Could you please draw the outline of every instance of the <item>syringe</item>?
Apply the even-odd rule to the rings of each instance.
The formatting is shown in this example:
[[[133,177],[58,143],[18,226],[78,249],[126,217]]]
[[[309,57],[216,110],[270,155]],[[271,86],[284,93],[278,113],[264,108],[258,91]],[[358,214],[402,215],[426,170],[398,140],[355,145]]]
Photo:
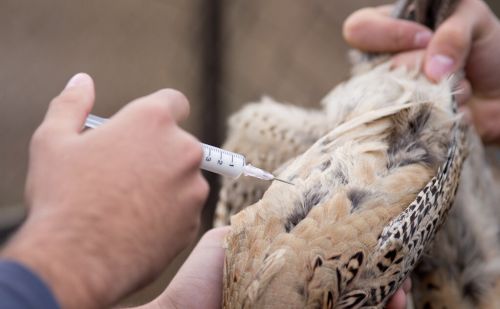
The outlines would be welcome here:
[[[201,169],[215,173],[235,179],[241,176],[241,175],[253,177],[264,180],[274,180],[293,185],[293,184],[287,181],[277,178],[272,174],[266,171],[246,163],[246,159],[243,155],[218,148],[207,144],[201,143],[203,151],[203,158],[200,167]],[[92,128],[92,129],[96,128],[108,120],[107,119],[90,114],[85,121],[85,127]]]

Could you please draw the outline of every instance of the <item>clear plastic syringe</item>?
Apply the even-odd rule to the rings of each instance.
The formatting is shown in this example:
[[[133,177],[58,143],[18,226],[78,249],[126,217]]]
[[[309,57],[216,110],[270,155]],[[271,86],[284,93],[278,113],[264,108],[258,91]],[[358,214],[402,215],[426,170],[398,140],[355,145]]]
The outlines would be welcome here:
[[[235,179],[243,175],[265,180],[275,180],[293,185],[293,184],[287,181],[277,178],[272,174],[266,171],[246,163],[246,159],[243,155],[225,150],[209,145],[201,143],[203,151],[203,158],[200,167],[201,169],[215,173]],[[91,128],[93,129],[104,123],[107,119],[93,115],[89,115],[86,120],[85,127]]]

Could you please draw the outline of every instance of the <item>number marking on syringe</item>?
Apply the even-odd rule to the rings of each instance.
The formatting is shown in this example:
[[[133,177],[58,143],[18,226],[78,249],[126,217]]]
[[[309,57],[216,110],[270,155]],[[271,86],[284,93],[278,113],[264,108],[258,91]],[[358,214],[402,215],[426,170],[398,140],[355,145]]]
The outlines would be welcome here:
[[[206,161],[210,162],[211,160],[211,148],[207,147],[208,149],[208,154],[205,159]]]
[[[223,155],[222,151],[220,151],[220,157],[217,163],[220,165],[224,164],[223,163],[222,157]]]

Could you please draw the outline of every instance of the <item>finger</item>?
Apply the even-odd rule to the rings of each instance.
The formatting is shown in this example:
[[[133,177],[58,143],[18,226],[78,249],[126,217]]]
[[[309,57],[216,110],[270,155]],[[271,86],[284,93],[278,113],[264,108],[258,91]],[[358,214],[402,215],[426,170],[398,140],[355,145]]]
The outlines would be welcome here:
[[[484,99],[480,102],[476,102],[472,101],[468,107],[462,107],[460,111],[466,110],[470,108],[469,116],[472,120],[479,134],[484,142],[488,144],[500,144],[500,122],[497,120],[500,119],[500,103],[496,100],[488,100]]]
[[[211,230],[204,235],[163,294],[158,297],[156,301],[160,308],[166,308],[173,304],[180,308],[219,308],[221,303],[224,255],[223,242],[225,236],[229,231],[229,227],[224,227]],[[196,297],[193,296],[193,290],[196,291]]]
[[[375,8],[376,11],[385,16],[390,16],[394,9],[394,5],[393,4],[389,4],[387,5],[383,5],[376,7]]]
[[[391,298],[387,304],[385,309],[402,309],[406,308],[406,297],[405,293],[402,288],[399,288]]]
[[[43,123],[59,131],[77,133],[81,132],[82,128],[89,113],[94,103],[95,95],[94,84],[92,78],[88,75],[84,73],[78,73],[70,79],[65,88],[58,96],[51,101]]]
[[[432,37],[432,33],[427,27],[410,21],[400,20],[387,16],[383,13],[383,9],[366,8],[356,12],[349,17],[344,24],[343,29],[343,34],[346,41],[353,47],[364,51],[377,52],[396,52],[426,47]]]
[[[176,90],[172,89],[163,89],[154,93],[143,98],[145,100],[149,100],[158,102],[166,105],[167,110],[176,122],[180,122],[187,118],[189,114],[190,110],[190,106],[188,101],[186,97],[180,92]]]
[[[393,68],[402,66],[410,70],[420,70],[422,66],[425,55],[425,50],[417,50],[399,53],[393,57],[392,56],[391,63],[391,67]]]
[[[412,286],[412,282],[410,278],[407,278],[403,283],[402,287],[403,291],[407,294],[411,291]]]
[[[163,89],[148,95],[137,99],[128,104],[118,113],[112,117],[113,119],[126,118],[130,121],[135,122],[153,122],[157,120],[161,122],[165,120],[179,122],[185,119],[189,114],[189,103],[185,96],[181,92],[171,89]]]
[[[454,14],[445,21],[436,31],[428,46],[428,51],[426,57],[425,72],[427,76],[433,80],[438,81],[446,77],[459,69],[464,67],[466,59],[470,51],[474,39],[483,35],[487,31],[490,19],[485,17],[488,9],[481,1],[461,1]]]
[[[469,125],[474,125],[473,120],[472,112],[469,106],[460,106],[458,109],[458,111],[460,115],[462,118],[463,122]]]
[[[471,98],[472,94],[472,89],[470,84],[467,80],[463,79],[458,83],[454,92],[455,98],[457,102],[458,106],[464,106],[469,99]]]

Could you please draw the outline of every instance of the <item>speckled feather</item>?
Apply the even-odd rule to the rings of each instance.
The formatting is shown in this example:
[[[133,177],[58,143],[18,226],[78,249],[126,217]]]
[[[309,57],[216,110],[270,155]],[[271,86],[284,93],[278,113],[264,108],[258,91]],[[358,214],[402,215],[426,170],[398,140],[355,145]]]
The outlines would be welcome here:
[[[459,178],[469,147],[465,136],[477,140],[475,133],[466,129],[455,112],[452,79],[434,85],[418,73],[400,69],[392,70],[387,62],[379,65],[363,66],[353,78],[335,88],[323,101],[323,111],[307,111],[273,102],[269,99],[246,108],[232,118],[227,149],[245,153],[252,163],[278,172],[280,177],[293,182],[294,186],[278,183],[254,183],[247,180],[224,183],[217,212],[219,224],[227,222],[229,215],[236,213],[231,219],[232,230],[227,238],[224,277],[224,308],[380,308],[421,259],[414,274],[418,309],[454,304],[478,306],[493,300],[498,276],[498,229],[483,236],[474,225],[491,222],[487,215],[477,215],[464,225],[475,228],[465,240],[454,234],[472,206],[457,200],[458,209],[451,212],[453,221],[446,223],[433,245],[432,239],[445,220],[461,180],[461,195],[470,196],[468,201],[485,202],[483,208],[488,209],[492,206],[485,197],[477,198],[469,191],[479,177],[481,186],[490,185],[491,176]],[[438,248],[452,237],[463,246],[454,245],[449,251],[466,248],[481,252],[469,258],[470,265],[460,267],[458,263],[443,267],[447,257],[440,253]],[[479,172],[470,166],[482,160],[474,149],[473,158],[466,161],[464,170],[471,176]],[[460,278],[450,283],[450,271]],[[437,257],[442,264],[432,264],[433,256]]]
[[[341,110],[328,112],[332,119],[340,114],[346,114],[333,130],[318,140],[306,151],[286,166],[278,177],[294,182],[294,186],[278,183],[272,184],[260,201],[231,218],[232,231],[227,240],[228,252],[226,260],[225,289],[225,306],[233,308],[246,307],[262,308],[345,307],[383,304],[414,265],[435,231],[440,220],[429,231],[418,226],[409,237],[413,241],[419,234],[428,232],[413,253],[407,244],[386,232],[402,225],[401,213],[409,207],[424,205],[428,211],[421,213],[420,221],[431,222],[440,211],[443,216],[451,203],[459,177],[460,167],[465,155],[462,129],[457,116],[453,113],[449,81],[434,85],[403,70],[390,70],[389,66],[383,65],[340,86],[326,101],[328,107],[346,108],[335,99],[335,92],[344,93],[358,87],[368,76],[387,75],[386,83],[393,83],[391,89],[400,89],[400,94],[393,100],[354,98],[349,102],[357,104],[351,111]],[[410,81],[420,79],[420,89],[408,88]],[[442,89],[448,89],[448,94],[442,95]],[[436,97],[424,98],[434,93]],[[366,102],[369,107],[362,112]]]

